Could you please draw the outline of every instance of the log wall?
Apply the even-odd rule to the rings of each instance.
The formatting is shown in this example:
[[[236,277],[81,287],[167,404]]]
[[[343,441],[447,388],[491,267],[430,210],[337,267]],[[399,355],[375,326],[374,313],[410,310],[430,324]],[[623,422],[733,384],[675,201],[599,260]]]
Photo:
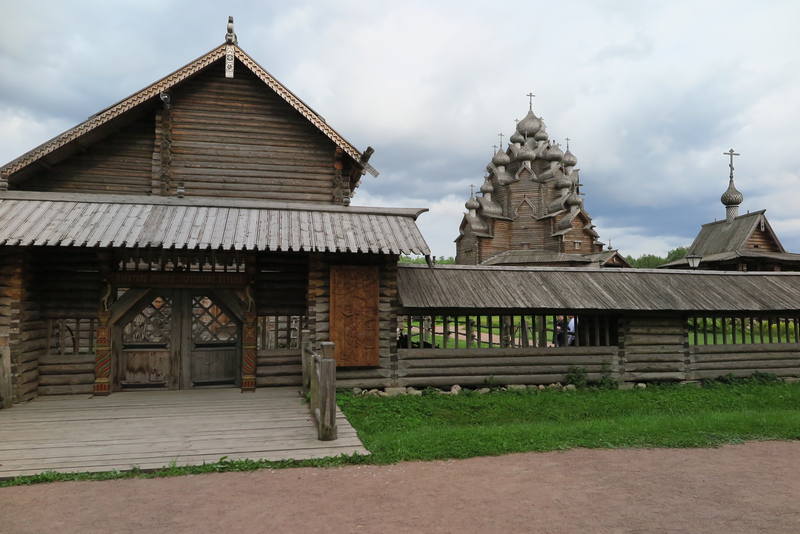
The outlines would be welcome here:
[[[24,190],[93,193],[151,194],[152,158],[154,147],[154,122],[152,113],[147,113],[142,115],[132,123],[61,162],[37,172],[32,177],[20,184],[19,188]]]
[[[177,184],[183,184],[188,195],[252,198],[333,203],[336,145],[276,94],[270,90],[245,67],[237,61],[234,78],[224,78],[224,63],[219,61],[173,90],[171,116],[171,194]]]
[[[34,254],[31,269],[39,297],[43,329],[42,333],[43,349],[39,355],[39,383],[38,394],[43,395],[66,394],[89,394],[93,390],[95,360],[93,330],[95,326],[101,297],[101,276],[98,270],[97,252],[93,250],[71,250],[45,249]],[[59,338],[59,324],[70,332],[65,340]]]
[[[605,372],[618,376],[619,372],[618,347],[560,347],[553,348],[477,349],[399,349],[398,356],[397,386],[428,386],[510,384],[545,384],[564,382],[570,367],[584,367],[589,380],[599,380]]]
[[[694,346],[690,348],[691,363],[687,378],[691,380],[698,380],[723,376],[731,374],[739,377],[751,375],[755,372],[769,373],[781,377],[800,377],[800,345],[792,343],[754,345],[750,344]]]
[[[40,309],[31,271],[29,257],[24,251],[14,250],[4,257],[1,270],[3,281],[3,299],[7,307],[7,340],[0,344],[7,344],[8,358],[3,367],[10,370],[11,398],[13,403],[25,402],[38,396],[39,378],[39,358],[46,348],[46,330],[45,323],[42,319]]]
[[[380,336],[379,364],[375,367],[345,367],[337,369],[337,384],[341,387],[359,386],[364,387],[379,387],[391,383],[392,374],[397,362],[396,338],[397,334],[397,317],[399,308],[397,286],[397,258],[392,256],[317,254],[310,256],[309,267],[308,298],[308,310],[307,319],[313,347],[321,342],[330,340],[329,320],[330,302],[330,265],[334,263],[343,264],[380,264],[379,322]]]
[[[688,328],[686,319],[681,315],[665,316],[640,316],[623,319],[620,325],[620,349],[624,371],[623,382],[641,382],[667,380],[685,380],[688,367]]]
[[[9,336],[12,316],[12,308],[11,281],[9,275],[12,269],[10,259],[7,254],[1,254],[0,259],[0,408],[10,408],[13,403],[13,393],[12,368]]]

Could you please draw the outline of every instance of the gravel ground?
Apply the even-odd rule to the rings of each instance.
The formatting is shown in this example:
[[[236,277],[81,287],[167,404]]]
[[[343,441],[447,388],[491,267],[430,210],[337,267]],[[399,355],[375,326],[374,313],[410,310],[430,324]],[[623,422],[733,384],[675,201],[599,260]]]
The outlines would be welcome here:
[[[386,466],[353,466],[331,469],[311,468],[96,482],[66,482],[0,489],[0,533],[81,533],[168,532],[172,533],[301,532],[498,532],[619,533],[623,532],[800,533],[800,442],[756,442],[713,449],[572,450],[563,452],[531,453],[436,462],[412,462]]]

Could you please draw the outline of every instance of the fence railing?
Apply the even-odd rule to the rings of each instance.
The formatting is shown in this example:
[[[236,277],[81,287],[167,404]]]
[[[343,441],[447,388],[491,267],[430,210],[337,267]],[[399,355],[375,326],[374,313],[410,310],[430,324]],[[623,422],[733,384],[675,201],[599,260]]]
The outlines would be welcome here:
[[[308,396],[310,411],[316,427],[319,440],[328,441],[337,439],[336,411],[336,363],[333,357],[335,346],[333,342],[321,342],[321,354],[312,351],[308,330],[303,330],[302,335],[301,351],[302,365],[302,382],[303,394]]]
[[[763,316],[695,316],[688,318],[689,342],[693,345],[719,345],[800,343],[800,319],[796,316],[786,316],[767,315]]]
[[[615,346],[618,342],[617,317],[601,314],[583,314],[577,315],[557,314],[492,315],[486,314],[454,315],[440,314],[433,309],[429,315],[412,314],[398,317],[399,334],[398,348],[464,348],[469,349],[586,346]]]

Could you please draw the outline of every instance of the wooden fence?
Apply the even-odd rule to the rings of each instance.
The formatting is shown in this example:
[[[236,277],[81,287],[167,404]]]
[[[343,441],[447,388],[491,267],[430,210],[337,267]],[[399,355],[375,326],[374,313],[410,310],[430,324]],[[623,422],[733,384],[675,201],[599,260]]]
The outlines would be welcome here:
[[[465,385],[546,384],[564,381],[571,367],[580,367],[586,370],[588,380],[599,381],[603,375],[618,377],[620,370],[618,347],[571,347],[547,348],[529,347],[531,348],[473,349],[399,349],[398,354],[398,369],[397,386],[445,386],[455,384]]]
[[[304,330],[302,344],[302,381],[303,393],[308,396],[310,411],[316,427],[319,440],[328,441],[337,439],[336,410],[336,363],[333,358],[334,350],[334,342],[321,342],[321,354],[315,353],[311,348],[308,332]]]

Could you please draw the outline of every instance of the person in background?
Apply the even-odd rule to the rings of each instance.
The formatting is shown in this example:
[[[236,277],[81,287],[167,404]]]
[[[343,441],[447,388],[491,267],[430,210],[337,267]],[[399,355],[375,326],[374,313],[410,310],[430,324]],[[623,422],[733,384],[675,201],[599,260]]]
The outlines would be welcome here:
[[[576,316],[569,316],[566,328],[566,336],[568,345],[575,345],[576,333]]]

